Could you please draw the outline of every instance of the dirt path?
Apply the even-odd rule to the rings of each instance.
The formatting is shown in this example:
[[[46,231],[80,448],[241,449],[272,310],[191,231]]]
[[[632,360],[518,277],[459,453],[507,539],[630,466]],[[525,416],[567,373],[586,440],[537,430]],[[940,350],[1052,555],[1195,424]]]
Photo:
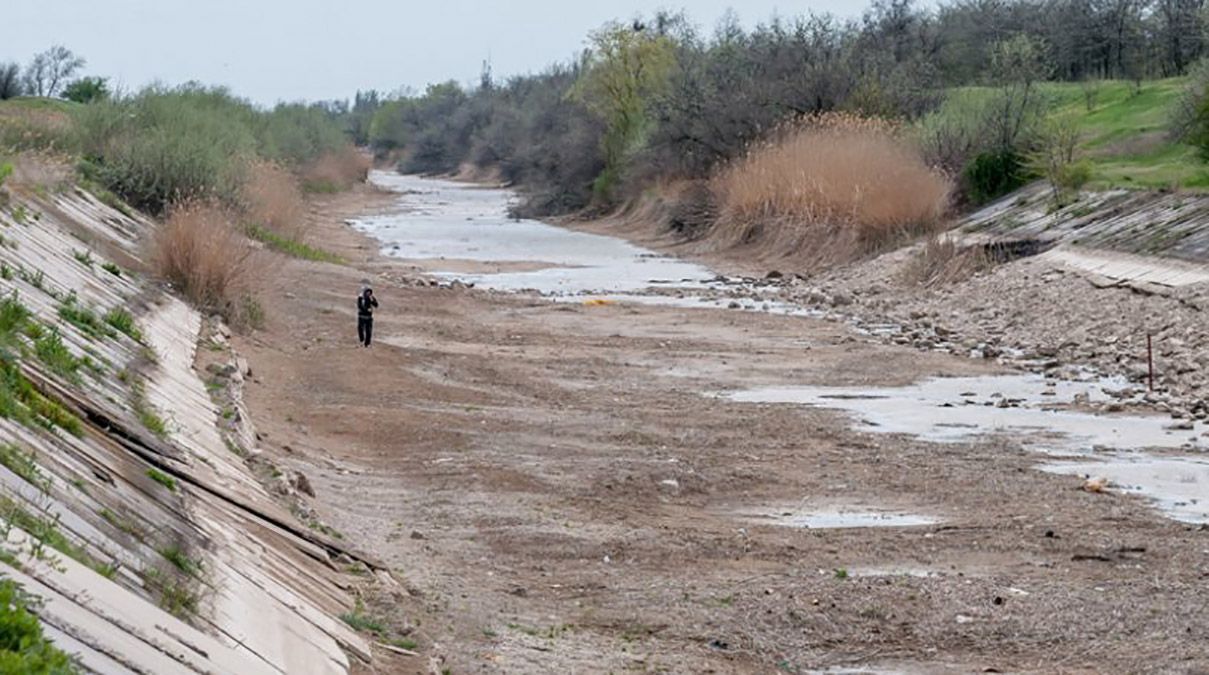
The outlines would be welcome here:
[[[421,657],[387,654],[365,672],[798,672],[845,666],[912,672],[1192,672],[1209,668],[1209,532],[1165,519],[1138,498],[1081,491],[1082,480],[1035,471],[1036,457],[1006,442],[936,444],[855,430],[842,413],[789,405],[735,403],[709,394],[771,384],[902,385],[926,376],[995,373],[993,364],[871,342],[845,326],[820,320],[706,309],[559,304],[521,295],[422,286],[411,266],[378,258],[375,245],[342,224],[343,217],[384,204],[360,192],[320,205],[315,239],[352,262],[347,267],[286,260],[265,295],[267,330],[235,342],[254,372],[246,394],[266,452],[310,478],[316,511],[341,534],[386,561],[405,585],[390,593],[367,585],[366,606],[411,632]],[[768,516],[809,510],[870,510],[927,516],[930,526],[829,529],[785,527]],[[381,303],[373,349],[357,348],[351,299],[362,277],[374,278]]]

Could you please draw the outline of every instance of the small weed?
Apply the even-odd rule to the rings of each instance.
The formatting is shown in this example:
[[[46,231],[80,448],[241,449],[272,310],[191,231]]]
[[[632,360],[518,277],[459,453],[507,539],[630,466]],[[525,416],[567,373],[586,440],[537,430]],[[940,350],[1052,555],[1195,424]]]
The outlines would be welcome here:
[[[0,263],[0,278],[9,281],[13,280],[14,276],[13,269],[6,263]]]
[[[202,562],[191,558],[178,545],[174,545],[157,549],[157,551],[177,569],[185,575],[195,577],[200,573],[202,566]]]
[[[142,334],[135,322],[133,315],[125,309],[120,307],[114,307],[107,312],[103,319],[106,324],[129,337],[137,342],[141,342],[143,338]]]
[[[146,471],[146,475],[153,480],[167,488],[171,492],[176,492],[177,488],[177,483],[176,479],[154,468],[151,468]]]
[[[152,568],[146,571],[144,575],[148,587],[157,592],[159,596],[159,604],[161,608],[179,618],[186,619],[196,615],[200,601],[198,596],[188,583],[188,578],[181,575]]]
[[[87,267],[91,268],[95,264],[90,250],[79,251],[73,250],[73,257],[79,262]]]
[[[0,464],[6,467],[18,476],[44,493],[48,492],[51,485],[50,479],[42,473],[36,461],[33,452],[25,452],[15,445],[11,444],[0,445]]]
[[[32,273],[23,269],[19,269],[18,274],[22,280],[39,290],[45,290],[45,275],[41,270],[37,270]]]
[[[132,380],[130,384],[131,390],[131,404],[140,422],[147,429],[160,438],[166,438],[168,434],[167,424],[155,409],[146,400],[144,383],[140,380]]]
[[[76,380],[82,361],[74,356],[63,341],[57,329],[55,329],[43,334],[34,341],[34,352],[38,359],[52,371],[71,380]]]
[[[387,628],[381,620],[371,615],[367,614],[364,606],[358,598],[353,611],[339,615],[344,622],[355,630],[363,632],[367,632],[380,637],[386,633]]]
[[[847,580],[849,577],[849,572],[844,568],[838,568],[834,570],[834,578],[840,580]]]
[[[103,509],[97,514],[108,523],[120,531],[138,539],[143,539],[144,533],[136,524],[129,520],[106,509]]]
[[[119,278],[122,276],[122,271],[120,267],[115,264],[111,262],[106,262],[101,265],[102,269]]]
[[[418,643],[414,640],[404,638],[406,639],[391,639],[386,641],[387,644],[403,649],[411,651],[415,651],[418,647]]]
[[[82,332],[92,338],[97,339],[104,337],[112,337],[117,334],[91,309],[80,306],[76,295],[73,290],[67,297],[60,306],[58,313],[61,318],[74,326]]]

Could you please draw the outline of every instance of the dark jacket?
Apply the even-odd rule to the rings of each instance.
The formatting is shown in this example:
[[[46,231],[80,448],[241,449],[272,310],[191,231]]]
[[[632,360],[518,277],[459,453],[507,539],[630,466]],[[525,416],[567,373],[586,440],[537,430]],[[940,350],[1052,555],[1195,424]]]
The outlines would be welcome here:
[[[372,319],[373,313],[373,309],[378,307],[378,302],[375,297],[369,296],[363,294],[357,297],[357,302],[358,318],[368,319]]]

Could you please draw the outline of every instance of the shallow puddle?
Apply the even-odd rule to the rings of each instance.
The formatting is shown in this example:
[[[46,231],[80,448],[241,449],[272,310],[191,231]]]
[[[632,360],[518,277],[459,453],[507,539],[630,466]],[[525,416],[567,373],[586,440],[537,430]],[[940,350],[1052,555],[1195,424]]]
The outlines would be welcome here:
[[[1193,429],[1172,430],[1174,419],[1158,416],[1100,415],[1066,409],[1080,401],[1098,402],[1110,399],[1104,389],[1121,389],[1127,384],[1121,380],[1049,381],[1037,375],[1004,376],[931,379],[900,388],[770,387],[725,394],[728,399],[741,402],[792,403],[839,409],[853,413],[869,432],[911,434],[934,442],[956,442],[1003,434],[1030,449],[1062,458],[1042,463],[1041,469],[1055,473],[1108,478],[1111,488],[1147,495],[1169,516],[1187,522],[1209,522],[1209,460],[1194,456],[1160,456],[1140,451],[1146,449],[1207,449],[1206,426],[1198,422]]]
[[[898,512],[868,510],[825,509],[821,510],[791,510],[772,512],[744,512],[744,517],[754,522],[792,527],[816,529],[834,529],[880,527],[911,527],[937,524],[937,520],[927,516]]]

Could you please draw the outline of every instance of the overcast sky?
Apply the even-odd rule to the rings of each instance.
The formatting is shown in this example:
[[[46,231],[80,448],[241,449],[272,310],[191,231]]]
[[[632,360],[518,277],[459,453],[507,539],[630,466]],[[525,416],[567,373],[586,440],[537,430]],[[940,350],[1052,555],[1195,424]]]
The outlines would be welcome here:
[[[517,0],[493,2],[450,0],[3,0],[4,41],[0,42],[0,61],[28,62],[30,55],[54,44],[63,44],[88,59],[87,74],[103,75],[128,90],[156,80],[174,85],[189,80],[229,85],[236,93],[266,104],[283,101],[349,98],[356,89],[396,90],[449,79],[476,82],[483,62],[489,55],[497,77],[535,71],[552,62],[566,60],[583,49],[587,33],[610,19],[626,19],[661,8],[684,9],[697,25],[709,28],[732,6],[744,24],[752,25],[776,15],[791,16],[813,11],[856,17],[867,3],[841,0],[710,0],[590,2],[571,0]]]

